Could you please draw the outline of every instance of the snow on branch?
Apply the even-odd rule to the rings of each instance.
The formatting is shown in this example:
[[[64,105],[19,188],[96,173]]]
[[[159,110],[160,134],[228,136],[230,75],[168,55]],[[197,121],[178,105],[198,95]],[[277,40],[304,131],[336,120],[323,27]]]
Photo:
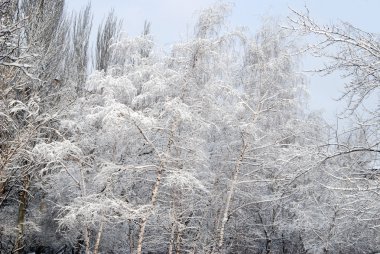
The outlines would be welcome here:
[[[95,194],[84,197],[75,198],[71,204],[60,208],[59,215],[57,220],[60,228],[64,227],[75,228],[79,225],[94,224],[100,221],[107,221],[111,223],[116,223],[125,221],[129,219],[135,219],[143,217],[150,212],[151,208],[149,205],[136,207],[123,200],[98,194]]]
[[[353,112],[373,93],[380,87],[380,38],[378,34],[366,32],[348,23],[343,22],[338,25],[320,25],[313,20],[309,15],[309,11],[305,14],[292,10],[294,17],[289,17],[290,23],[289,29],[304,35],[313,35],[317,38],[317,43],[312,43],[307,46],[306,50],[310,51],[314,56],[321,57],[325,57],[331,61],[323,65],[325,66],[315,71],[327,74],[339,71],[343,72],[342,77],[350,79],[345,85],[345,91],[341,98],[348,98],[348,109]]]

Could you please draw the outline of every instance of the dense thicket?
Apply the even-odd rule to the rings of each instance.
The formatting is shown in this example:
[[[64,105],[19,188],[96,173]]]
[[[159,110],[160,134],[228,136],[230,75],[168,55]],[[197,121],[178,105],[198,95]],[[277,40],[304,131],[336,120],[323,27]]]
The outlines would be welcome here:
[[[319,27],[309,16],[294,12],[289,24],[291,29],[283,29],[275,22],[269,21],[253,36],[245,29],[228,27],[226,21],[231,10],[230,5],[218,4],[200,13],[192,38],[172,45],[167,54],[158,53],[147,22],[140,37],[131,38],[120,34],[121,24],[112,12],[98,30],[93,71],[89,72],[89,42],[92,20],[90,6],[71,18],[64,13],[64,0],[0,0],[0,253],[310,253],[367,253],[375,251],[380,242],[377,231],[380,206],[378,199],[379,110],[368,111],[343,134],[327,126],[319,116],[306,110],[306,82],[298,67],[296,33],[321,35],[322,42],[308,49],[321,56],[332,57],[332,62],[323,71],[343,70],[351,80],[347,85],[348,109],[351,116],[357,116],[362,104],[370,94],[378,94],[380,45],[377,37],[349,26]],[[328,49],[337,45],[332,54]]]

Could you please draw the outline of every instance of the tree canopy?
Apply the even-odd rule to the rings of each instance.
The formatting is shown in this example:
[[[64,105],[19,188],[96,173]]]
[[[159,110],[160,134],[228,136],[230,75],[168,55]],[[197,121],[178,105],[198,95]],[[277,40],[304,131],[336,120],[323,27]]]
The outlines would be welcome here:
[[[0,0],[0,253],[246,253],[369,253],[377,251],[380,241],[378,234],[380,204],[378,200],[379,178],[380,127],[379,104],[369,108],[363,105],[369,97],[378,95],[380,44],[378,35],[365,32],[347,23],[326,26],[320,25],[306,13],[293,11],[286,26],[270,19],[257,31],[231,27],[225,24],[233,8],[230,4],[218,3],[200,12],[192,37],[173,44],[168,52],[162,53],[155,44],[150,23],[145,23],[139,36],[131,37],[121,34],[121,22],[112,11],[99,28],[92,53],[90,37],[92,26],[91,5],[70,16],[64,10],[64,0]],[[342,72],[347,81],[342,99],[347,99],[347,117],[353,119],[350,128],[343,132],[328,125],[317,113],[306,110],[307,82],[299,67],[301,50],[330,60],[320,73]],[[314,35],[315,44],[305,47],[294,39]]]

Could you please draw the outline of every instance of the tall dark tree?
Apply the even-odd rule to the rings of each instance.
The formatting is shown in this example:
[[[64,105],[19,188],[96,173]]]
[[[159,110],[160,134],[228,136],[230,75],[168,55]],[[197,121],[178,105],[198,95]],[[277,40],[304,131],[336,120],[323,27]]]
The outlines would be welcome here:
[[[113,9],[108,15],[106,20],[104,24],[100,25],[98,30],[96,43],[95,60],[95,66],[96,70],[104,70],[106,73],[109,66],[111,58],[111,47],[112,43],[117,41],[120,37],[120,33],[122,24],[122,21],[118,19],[115,15]]]

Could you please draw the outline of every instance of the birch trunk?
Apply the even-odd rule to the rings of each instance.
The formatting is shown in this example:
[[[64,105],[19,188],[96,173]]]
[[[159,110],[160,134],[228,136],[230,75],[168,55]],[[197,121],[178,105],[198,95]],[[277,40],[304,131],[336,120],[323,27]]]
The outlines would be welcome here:
[[[84,233],[85,249],[85,254],[90,254],[90,239],[88,229],[86,226],[84,229]]]
[[[157,201],[158,192],[165,166],[164,160],[162,156],[150,139],[146,136],[142,129],[135,123],[136,128],[138,129],[140,133],[143,137],[146,142],[149,143],[152,148],[155,152],[158,158],[160,163],[157,171],[156,180],[152,190],[151,199],[151,207],[152,211],[155,208]],[[145,229],[148,218],[148,217],[151,213],[150,211],[150,214],[145,216],[141,219],[137,249],[137,254],[141,254],[142,252],[142,245],[144,237]]]
[[[226,203],[223,214],[220,227],[218,241],[216,251],[216,253],[219,253],[223,245],[224,239],[225,230],[225,226],[228,220],[228,217],[232,199],[233,197],[235,188],[240,170],[241,166],[247,146],[243,140],[243,147],[242,147],[240,155],[236,162],[235,167],[233,174],[231,183],[228,192]]]
[[[162,176],[164,169],[163,170],[163,165],[161,164],[159,169],[157,173],[156,181],[152,191],[151,202],[152,210],[156,206],[158,193],[159,188],[161,181]],[[146,217],[142,218],[140,225],[141,225],[140,228],[139,236],[137,250],[137,254],[141,254],[142,252],[142,246],[145,230],[146,224],[148,219],[147,215]]]
[[[159,164],[157,172],[156,179],[154,186],[152,190],[151,199],[151,209],[153,210],[157,204],[157,200],[159,188],[161,182],[162,176],[165,170],[165,162],[163,156],[157,149],[153,142],[148,138],[140,127],[135,123],[134,124],[141,134],[146,142],[150,145],[156,154],[159,160]],[[141,219],[139,235],[138,243],[137,248],[137,254],[141,254],[142,252],[142,246],[145,230],[146,225],[148,218],[148,217],[151,213],[150,211],[150,214]],[[171,129],[171,135],[169,139],[167,147],[169,152],[174,141],[172,139],[174,134],[174,130],[176,126],[177,122],[174,122]]]
[[[94,254],[98,254],[98,252],[100,244],[101,237],[103,229],[104,222],[101,222],[99,230],[97,236],[94,249]]]

